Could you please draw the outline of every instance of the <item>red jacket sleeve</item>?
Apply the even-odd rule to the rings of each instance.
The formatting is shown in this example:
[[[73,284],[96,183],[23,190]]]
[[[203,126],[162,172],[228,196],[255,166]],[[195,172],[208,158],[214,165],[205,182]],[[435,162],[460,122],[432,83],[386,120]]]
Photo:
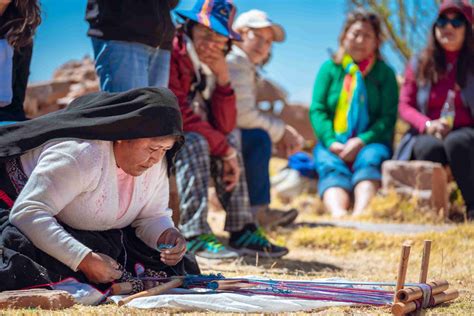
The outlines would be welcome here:
[[[223,86],[216,85],[216,87],[211,98],[211,109],[214,121],[213,120],[213,125],[220,131],[225,134],[229,133],[236,128],[237,111],[236,108],[236,98],[233,90],[230,84]]]
[[[430,120],[429,118],[420,112],[417,108],[417,88],[416,75],[413,70],[409,62],[405,71],[405,77],[403,85],[401,89],[399,100],[399,113],[401,118],[415,128],[421,133],[424,133],[425,127],[426,122]]]
[[[182,115],[183,119],[183,128],[185,132],[196,132],[204,136],[208,143],[211,155],[219,156],[223,156],[229,147],[225,134],[221,131],[215,128],[208,122],[203,120],[197,115],[193,111],[189,105],[187,100],[194,72],[191,64],[187,66],[185,63],[187,56],[185,55],[179,55],[173,51],[171,57],[170,70],[169,87],[177,97]]]

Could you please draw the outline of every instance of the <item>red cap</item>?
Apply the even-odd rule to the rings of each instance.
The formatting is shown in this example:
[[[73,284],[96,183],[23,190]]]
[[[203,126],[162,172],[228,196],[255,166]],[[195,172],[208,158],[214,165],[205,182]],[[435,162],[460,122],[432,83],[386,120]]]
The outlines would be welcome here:
[[[463,15],[466,20],[471,24],[473,23],[473,9],[471,5],[469,0],[444,0],[441,4],[439,8],[439,12],[438,15],[440,15],[446,12],[446,11],[451,10],[455,11]]]

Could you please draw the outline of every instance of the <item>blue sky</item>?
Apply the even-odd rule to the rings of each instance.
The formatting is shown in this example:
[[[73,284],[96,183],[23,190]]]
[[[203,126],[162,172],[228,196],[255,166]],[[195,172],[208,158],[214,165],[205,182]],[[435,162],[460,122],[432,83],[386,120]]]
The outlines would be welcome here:
[[[317,72],[320,66],[329,56],[328,49],[337,50],[337,38],[342,26],[346,9],[344,0],[233,0],[240,13],[255,8],[266,11],[274,21],[283,25],[287,32],[287,41],[283,43],[274,45],[273,57],[271,61],[265,68],[264,76],[276,81],[288,91],[290,100],[294,102],[310,103],[313,84]],[[36,82],[50,79],[54,70],[63,63],[72,59],[79,59],[86,55],[92,56],[91,40],[86,36],[87,24],[84,19],[86,0],[41,0],[43,12],[43,22],[38,31],[35,42],[31,71],[30,82]],[[400,72],[403,68],[398,59],[389,49],[385,49],[386,55],[396,70]],[[181,0],[178,8],[187,9],[191,8],[195,1],[191,0]]]

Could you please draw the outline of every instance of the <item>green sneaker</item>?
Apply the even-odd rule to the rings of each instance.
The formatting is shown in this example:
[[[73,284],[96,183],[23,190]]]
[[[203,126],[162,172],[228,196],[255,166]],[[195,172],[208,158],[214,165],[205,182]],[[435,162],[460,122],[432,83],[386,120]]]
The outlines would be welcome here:
[[[187,243],[187,251],[196,255],[196,256],[208,259],[234,259],[240,256],[236,251],[231,250],[226,247],[219,241],[215,235],[211,233],[212,234],[202,234],[191,238]]]
[[[267,238],[262,228],[258,227],[254,224],[247,224],[241,231],[232,233],[230,238],[229,245],[231,247],[237,251],[242,255],[251,255],[253,256],[257,254],[262,257],[274,258],[278,258],[284,256],[289,252],[287,248],[275,245],[270,242]]]

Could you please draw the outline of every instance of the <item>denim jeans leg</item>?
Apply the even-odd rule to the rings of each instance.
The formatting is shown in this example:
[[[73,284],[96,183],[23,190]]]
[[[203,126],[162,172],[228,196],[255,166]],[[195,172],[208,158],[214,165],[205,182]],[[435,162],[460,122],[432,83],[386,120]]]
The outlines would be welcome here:
[[[149,65],[149,86],[156,87],[168,87],[169,80],[170,66],[171,53],[169,50],[159,49],[154,49]]]
[[[250,201],[250,206],[266,205],[270,203],[270,189],[269,166],[272,150],[272,142],[267,132],[261,129],[241,129],[242,141],[242,154],[243,156]]]
[[[391,155],[391,151],[390,147],[384,144],[377,143],[373,143],[365,146],[361,149],[356,158],[353,165],[353,170],[354,174],[352,178],[352,182],[353,186],[362,181],[367,180],[374,180],[381,181],[381,166],[384,161],[390,159]]]
[[[353,187],[351,182],[352,172],[344,161],[321,144],[318,144],[313,151],[315,167],[319,176],[318,189],[319,194],[322,198],[325,191],[330,188],[334,187],[338,187],[350,192],[352,192]]]
[[[149,86],[148,79],[150,48],[144,44],[129,42],[110,40],[104,40],[92,38],[95,60],[96,71],[100,79],[100,87],[102,91],[115,92],[119,92],[137,88]]]

